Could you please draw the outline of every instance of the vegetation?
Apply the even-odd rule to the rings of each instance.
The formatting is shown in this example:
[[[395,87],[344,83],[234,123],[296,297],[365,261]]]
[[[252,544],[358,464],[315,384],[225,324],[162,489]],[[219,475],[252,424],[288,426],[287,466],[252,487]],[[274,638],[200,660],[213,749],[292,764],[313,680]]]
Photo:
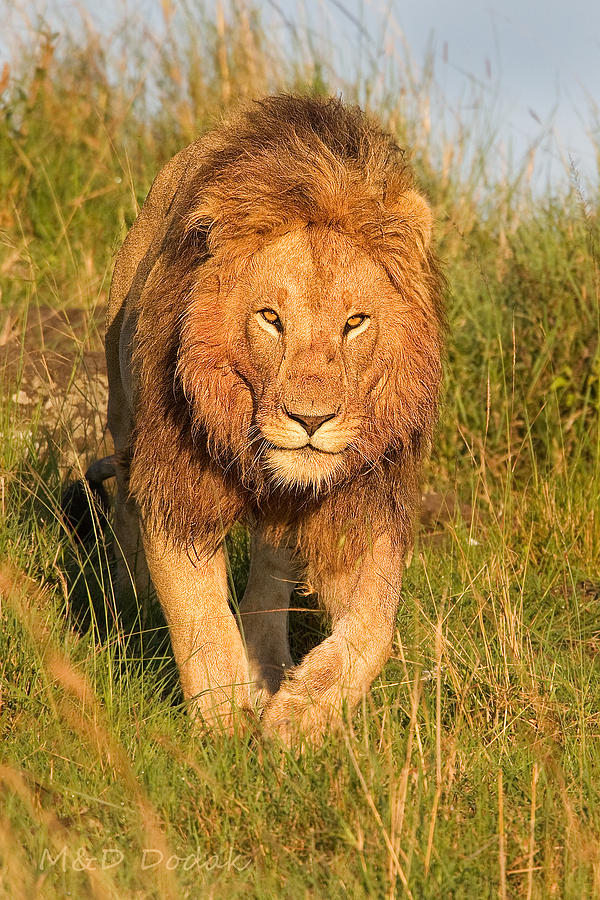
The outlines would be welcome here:
[[[574,172],[555,190],[532,189],[525,170],[494,176],[494,133],[476,116],[445,136],[428,127],[437,98],[431,71],[418,78],[403,54],[386,56],[344,83],[311,41],[311,30],[268,35],[255,10],[241,2],[213,17],[194,6],[177,15],[166,1],[160,39],[130,22],[110,36],[75,26],[55,33],[41,23],[0,76],[0,600],[0,897],[473,897],[580,898],[600,895],[600,504],[599,187],[580,184]],[[71,535],[60,512],[61,489],[105,449],[101,325],[113,258],[159,166],[240,97],[290,88],[316,92],[341,91],[376,113],[408,149],[439,217],[437,237],[449,280],[450,343],[444,413],[427,475],[424,524],[405,584],[392,660],[346,731],[315,750],[284,752],[251,727],[232,738],[199,739],[190,734],[160,613],[118,608],[114,600],[108,546],[100,533],[92,551]],[[238,532],[230,543],[233,591],[242,590],[246,560],[245,534]],[[322,626],[313,610],[293,614],[296,653]]]

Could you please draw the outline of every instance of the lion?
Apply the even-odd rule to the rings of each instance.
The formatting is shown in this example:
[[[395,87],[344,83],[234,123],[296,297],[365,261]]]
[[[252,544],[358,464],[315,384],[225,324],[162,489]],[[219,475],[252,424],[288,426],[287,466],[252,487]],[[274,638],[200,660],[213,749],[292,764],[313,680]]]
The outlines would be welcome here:
[[[133,579],[140,593],[152,584],[165,614],[185,699],[203,725],[232,729],[240,710],[260,711],[265,729],[290,743],[295,735],[315,741],[337,726],[368,690],[391,653],[404,561],[412,545],[421,469],[438,415],[445,327],[442,274],[431,242],[433,217],[402,150],[380,126],[359,109],[336,100],[284,94],[247,104],[222,125],[178,153],[159,173],[117,257],[110,294],[105,344],[109,381],[108,425],[114,439],[117,486],[114,523],[121,580]],[[315,593],[331,624],[330,634],[294,667],[288,643],[288,610],[295,585]],[[224,538],[236,521],[251,530],[251,561],[246,592],[235,614],[229,606]]]

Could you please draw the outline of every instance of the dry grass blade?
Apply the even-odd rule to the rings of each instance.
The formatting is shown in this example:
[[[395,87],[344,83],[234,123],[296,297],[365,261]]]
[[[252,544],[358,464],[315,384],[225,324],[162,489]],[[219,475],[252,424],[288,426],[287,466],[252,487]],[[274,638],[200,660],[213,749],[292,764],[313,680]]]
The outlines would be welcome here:
[[[40,654],[43,667],[48,677],[49,689],[53,696],[57,716],[85,741],[97,764],[109,770],[126,785],[127,791],[139,813],[139,823],[144,836],[144,845],[160,852],[165,860],[171,856],[166,842],[163,824],[132,769],[126,752],[110,732],[104,713],[88,678],[77,669],[65,653],[59,649],[46,620],[50,601],[47,591],[18,570],[5,563],[0,566],[0,593],[6,605],[23,625]],[[157,874],[162,897],[175,898],[177,894],[173,873],[162,866]],[[57,695],[56,687],[62,688],[62,695]],[[96,877],[93,870],[89,870],[91,879]],[[19,784],[19,776],[15,775],[15,783]]]

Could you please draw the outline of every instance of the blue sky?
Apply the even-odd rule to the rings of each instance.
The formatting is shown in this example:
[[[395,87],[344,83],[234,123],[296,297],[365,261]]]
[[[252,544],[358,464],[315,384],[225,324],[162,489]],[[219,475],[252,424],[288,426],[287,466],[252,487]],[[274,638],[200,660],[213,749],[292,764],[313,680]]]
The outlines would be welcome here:
[[[588,135],[593,119],[592,107],[598,115],[600,99],[600,3],[587,0],[505,0],[501,3],[476,2],[465,0],[443,3],[438,0],[419,0],[418,4],[397,4],[399,20],[415,53],[422,56],[427,40],[433,35],[438,77],[451,97],[458,97],[466,77],[473,76],[499,96],[500,113],[513,135],[515,146],[522,150],[540,135],[540,123],[552,128],[555,142],[549,142],[548,152],[561,152],[572,157],[575,163],[592,172],[594,156]],[[443,62],[445,42],[448,62]]]
[[[595,128],[596,143],[600,145],[600,0],[507,0],[487,2],[480,0],[420,0],[409,2],[397,0],[327,0],[302,6],[313,13],[314,22],[325,13],[347,60],[358,52],[361,28],[369,32],[371,49],[384,55],[386,51],[401,53],[405,41],[417,66],[423,64],[428,51],[433,55],[435,77],[446,98],[450,111],[463,112],[471,97],[470,86],[475,86],[489,107],[508,154],[510,147],[516,160],[524,157],[534,141],[541,142],[535,160],[539,171],[547,172],[552,179],[563,177],[571,162],[587,177],[597,176],[596,161],[589,133]],[[264,1],[267,8],[279,7],[289,18],[298,14],[299,5],[288,0]]]
[[[593,127],[600,144],[600,0],[508,0],[485,2],[478,0],[411,0],[310,0],[300,3],[289,0],[257,0],[268,26],[284,38],[290,22],[307,24],[322,41],[335,64],[347,77],[368,58],[375,66],[388,55],[403,55],[408,44],[414,65],[423,65],[428,49],[433,54],[435,78],[445,96],[449,117],[464,111],[471,98],[469,87],[476,84],[503,142],[502,153],[511,153],[517,163],[536,140],[540,145],[536,153],[536,169],[553,180],[563,178],[571,160],[585,178],[597,174],[595,157],[589,134]],[[45,14],[50,19],[76,17],[78,8],[86,10],[109,30],[126,6],[118,0],[39,0],[15,4],[13,0],[0,0],[5,36],[9,45],[11,29],[23,30],[23,17],[16,9],[25,5]],[[161,0],[142,0],[126,3],[143,24],[160,22]]]

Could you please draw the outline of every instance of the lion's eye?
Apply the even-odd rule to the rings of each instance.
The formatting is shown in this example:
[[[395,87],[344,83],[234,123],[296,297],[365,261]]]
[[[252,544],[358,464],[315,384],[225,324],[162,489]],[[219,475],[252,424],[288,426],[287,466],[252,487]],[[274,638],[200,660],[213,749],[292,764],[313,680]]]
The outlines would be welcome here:
[[[266,308],[259,311],[259,315],[263,318],[265,322],[274,327],[280,332],[283,330],[283,327],[280,319],[278,315],[273,309]]]
[[[351,334],[353,336],[362,331],[369,325],[370,318],[367,314],[355,314],[348,319],[345,325],[344,332],[347,335]]]

